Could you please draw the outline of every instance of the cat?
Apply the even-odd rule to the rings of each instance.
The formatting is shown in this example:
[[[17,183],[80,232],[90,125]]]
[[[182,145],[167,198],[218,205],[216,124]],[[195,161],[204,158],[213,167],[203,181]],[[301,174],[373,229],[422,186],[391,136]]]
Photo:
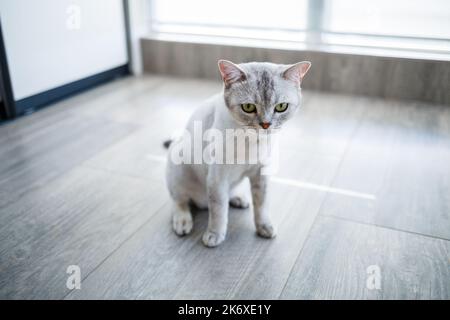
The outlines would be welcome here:
[[[260,163],[228,164],[212,163],[174,163],[174,155],[179,154],[180,146],[186,142],[186,138],[180,138],[170,143],[166,174],[166,180],[170,195],[173,200],[172,215],[172,226],[177,235],[182,236],[190,233],[193,228],[193,218],[190,211],[191,203],[200,208],[209,210],[208,226],[202,237],[203,244],[208,247],[216,247],[225,240],[227,230],[229,205],[239,208],[249,208],[249,199],[238,192],[245,178],[249,180],[253,203],[254,219],[257,235],[266,238],[274,238],[277,230],[271,221],[267,206],[268,176],[261,173],[265,166]],[[234,129],[268,131],[280,129],[286,121],[292,117],[301,104],[301,82],[312,64],[308,60],[291,65],[285,65],[262,62],[254,62],[238,64],[225,60],[218,60],[218,68],[223,81],[223,92],[212,97],[193,113],[187,124],[186,131],[192,139],[203,139],[194,135],[195,123],[200,123],[203,129],[213,129],[219,132]],[[206,145],[202,140],[201,149]]]

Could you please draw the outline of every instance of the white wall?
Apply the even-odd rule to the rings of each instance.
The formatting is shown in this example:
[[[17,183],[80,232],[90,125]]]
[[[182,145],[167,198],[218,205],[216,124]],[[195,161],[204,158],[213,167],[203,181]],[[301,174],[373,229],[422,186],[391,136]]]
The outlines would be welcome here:
[[[127,52],[122,0],[0,0],[0,14],[11,80],[15,99],[18,100],[119,66],[127,63]]]
[[[150,13],[151,7],[150,0],[128,0],[129,14],[130,36],[131,58],[131,69],[133,74],[138,75],[143,73],[142,53],[141,48],[141,38],[144,36],[149,34],[149,25]]]

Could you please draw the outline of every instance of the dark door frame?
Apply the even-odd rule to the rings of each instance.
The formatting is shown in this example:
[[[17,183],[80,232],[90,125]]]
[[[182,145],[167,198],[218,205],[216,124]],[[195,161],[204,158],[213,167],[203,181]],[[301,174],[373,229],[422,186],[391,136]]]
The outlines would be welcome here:
[[[2,31],[1,22],[0,18],[0,92],[2,99],[0,110],[0,119],[4,120],[7,119],[13,119],[16,115],[16,109],[14,97],[11,84],[8,66],[6,53]]]

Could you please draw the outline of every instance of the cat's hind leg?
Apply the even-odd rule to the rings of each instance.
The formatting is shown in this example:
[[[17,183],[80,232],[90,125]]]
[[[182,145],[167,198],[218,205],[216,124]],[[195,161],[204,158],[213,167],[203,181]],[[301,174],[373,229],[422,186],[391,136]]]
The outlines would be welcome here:
[[[173,228],[176,234],[180,236],[183,236],[188,234],[192,231],[193,227],[193,218],[189,206],[189,201],[183,202],[174,202],[172,210],[172,220]]]
[[[249,197],[250,199],[249,190],[249,185],[247,179],[244,179],[234,187],[232,189],[230,193],[230,198],[229,203],[231,207],[239,209],[245,209],[249,208],[250,204],[250,202]]]
[[[249,201],[244,197],[246,196],[235,196],[231,198],[230,199],[229,203],[231,207],[239,209],[245,209],[249,208]]]
[[[166,174],[167,184],[171,198],[173,199],[172,214],[172,224],[174,232],[178,235],[181,236],[189,234],[193,228],[193,217],[190,210],[190,202],[193,200],[191,196],[192,186],[192,181],[190,172],[186,166],[182,165],[175,165],[170,161],[168,161]]]

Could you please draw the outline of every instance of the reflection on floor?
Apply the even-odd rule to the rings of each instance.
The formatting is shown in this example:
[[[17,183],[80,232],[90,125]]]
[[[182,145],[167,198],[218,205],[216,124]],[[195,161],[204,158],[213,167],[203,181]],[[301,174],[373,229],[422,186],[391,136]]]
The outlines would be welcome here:
[[[270,241],[255,236],[250,210],[231,210],[228,238],[219,248],[207,250],[199,240],[206,224],[207,212],[195,214],[195,231],[187,237],[179,238],[170,229],[169,199],[164,183],[164,150],[161,143],[175,131],[182,128],[192,110],[205,98],[221,89],[221,84],[206,81],[150,76],[120,80],[100,87],[0,127],[0,298],[80,299],[101,298],[147,299],[152,298],[263,298],[338,299],[450,298],[450,108],[416,102],[404,102],[304,91],[304,107],[284,130],[281,146],[281,169],[272,182],[270,194],[271,206],[279,230],[277,239]],[[71,265],[80,266],[82,282],[80,290],[67,288],[67,268]]]

